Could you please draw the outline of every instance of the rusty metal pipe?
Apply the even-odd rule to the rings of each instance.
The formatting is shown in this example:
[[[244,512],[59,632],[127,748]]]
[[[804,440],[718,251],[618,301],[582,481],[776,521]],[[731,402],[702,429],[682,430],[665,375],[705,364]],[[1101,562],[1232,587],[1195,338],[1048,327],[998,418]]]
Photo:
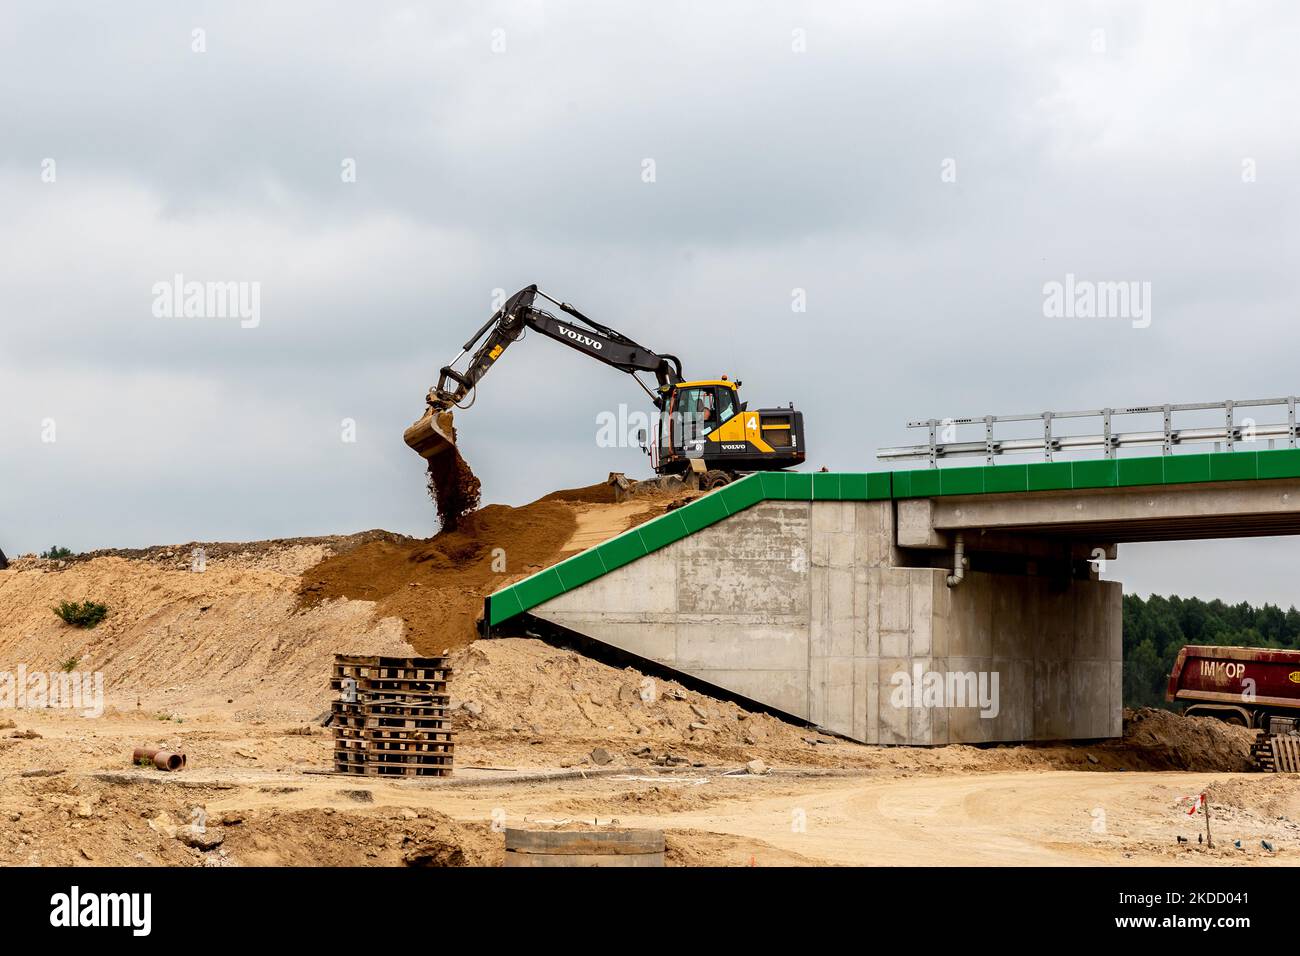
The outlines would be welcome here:
[[[180,770],[186,766],[187,759],[185,753],[158,748],[136,748],[133,752],[133,763],[138,764],[152,762],[157,769],[168,771]]]

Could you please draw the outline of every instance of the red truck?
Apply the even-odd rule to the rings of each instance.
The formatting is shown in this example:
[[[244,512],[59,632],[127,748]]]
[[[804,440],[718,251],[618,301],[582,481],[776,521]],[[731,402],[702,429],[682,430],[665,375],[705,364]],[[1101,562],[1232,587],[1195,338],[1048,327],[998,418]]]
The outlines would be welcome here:
[[[1300,651],[1241,647],[1187,645],[1179,651],[1169,678],[1166,700],[1185,704],[1184,713],[1189,716],[1212,717],[1264,732],[1252,748],[1258,762],[1266,769],[1293,770],[1300,761]]]
[[[1278,733],[1292,732],[1300,722],[1300,651],[1239,647],[1187,645],[1180,650],[1169,678],[1167,701],[1187,703],[1184,712],[1190,716],[1212,716],[1247,727]]]

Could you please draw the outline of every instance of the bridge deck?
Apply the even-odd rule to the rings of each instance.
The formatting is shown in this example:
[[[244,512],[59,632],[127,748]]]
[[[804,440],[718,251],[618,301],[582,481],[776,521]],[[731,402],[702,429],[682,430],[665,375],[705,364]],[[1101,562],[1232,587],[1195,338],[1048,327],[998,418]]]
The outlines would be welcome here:
[[[486,599],[485,620],[492,627],[765,500],[829,501],[869,501],[1131,488],[1300,478],[1300,449],[1289,449],[1019,464],[860,473],[768,473],[751,475],[492,594]]]

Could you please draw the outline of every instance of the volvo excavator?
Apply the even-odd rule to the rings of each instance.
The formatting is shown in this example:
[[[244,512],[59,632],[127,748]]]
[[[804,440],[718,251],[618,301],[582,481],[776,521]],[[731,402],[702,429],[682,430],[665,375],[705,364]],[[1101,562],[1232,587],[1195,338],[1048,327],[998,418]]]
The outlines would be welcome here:
[[[660,479],[677,479],[707,491],[719,487],[746,473],[786,469],[805,461],[802,413],[792,407],[749,410],[738,394],[741,384],[724,376],[715,380],[685,380],[681,361],[675,355],[655,353],[617,331],[588,318],[570,304],[557,301],[531,285],[512,295],[465,344],[459,356],[441,370],[437,384],[428,391],[426,413],[404,432],[405,442],[427,460],[454,449],[453,410],[471,406],[477,385],[510,346],[531,330],[632,376],[659,410],[654,435],[641,431],[640,444]],[[553,305],[568,318],[561,318],[537,306],[539,298]],[[472,352],[464,372],[454,367]],[[639,376],[654,376],[653,388]]]

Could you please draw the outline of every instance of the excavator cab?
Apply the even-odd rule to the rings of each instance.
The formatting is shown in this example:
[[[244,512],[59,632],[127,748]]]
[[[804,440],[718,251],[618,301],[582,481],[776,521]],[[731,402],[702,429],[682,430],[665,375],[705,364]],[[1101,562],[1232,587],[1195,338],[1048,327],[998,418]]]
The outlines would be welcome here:
[[[724,376],[717,380],[682,382],[669,387],[664,396],[657,467],[661,473],[716,472],[713,482],[723,482],[738,473],[779,469],[799,463],[805,459],[802,414],[792,408],[750,411],[740,397],[740,384]]]
[[[711,433],[735,416],[739,403],[735,383],[723,381],[682,382],[673,389],[669,411],[671,451],[689,457],[701,457],[705,442]]]

